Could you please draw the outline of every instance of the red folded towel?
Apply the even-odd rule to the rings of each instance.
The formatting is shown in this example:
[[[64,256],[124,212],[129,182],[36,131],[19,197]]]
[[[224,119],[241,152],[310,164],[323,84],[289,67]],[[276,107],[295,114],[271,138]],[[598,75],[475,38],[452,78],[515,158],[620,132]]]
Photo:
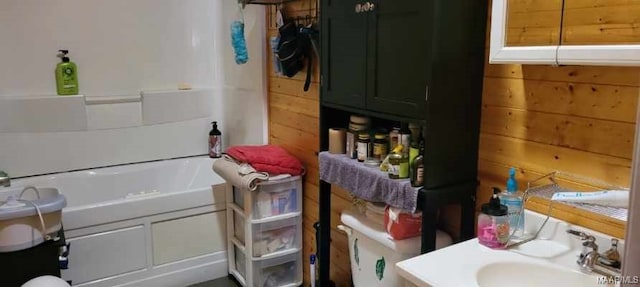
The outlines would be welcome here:
[[[249,163],[257,171],[262,172],[266,172],[270,174],[290,174],[294,176],[302,174],[304,170],[304,168],[300,161],[295,157],[291,155],[285,150],[279,146],[275,145],[264,145],[262,146],[234,146],[227,149],[226,153],[237,161]]]

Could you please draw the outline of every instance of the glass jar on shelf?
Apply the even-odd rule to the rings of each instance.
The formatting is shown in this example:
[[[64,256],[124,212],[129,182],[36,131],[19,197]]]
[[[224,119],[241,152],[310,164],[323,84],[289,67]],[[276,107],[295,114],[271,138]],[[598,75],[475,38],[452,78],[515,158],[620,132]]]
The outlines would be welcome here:
[[[409,177],[409,167],[408,156],[402,152],[404,147],[402,144],[398,144],[398,145],[392,152],[389,157],[389,165],[388,174],[390,178],[395,179],[401,179]]]
[[[386,157],[388,153],[388,149],[387,148],[388,143],[386,131],[381,130],[377,132],[376,133],[374,137],[373,150],[373,157],[380,160],[384,160]]]
[[[370,136],[368,132],[361,132],[358,134],[357,149],[357,159],[359,162],[363,162],[370,156],[371,146]]]

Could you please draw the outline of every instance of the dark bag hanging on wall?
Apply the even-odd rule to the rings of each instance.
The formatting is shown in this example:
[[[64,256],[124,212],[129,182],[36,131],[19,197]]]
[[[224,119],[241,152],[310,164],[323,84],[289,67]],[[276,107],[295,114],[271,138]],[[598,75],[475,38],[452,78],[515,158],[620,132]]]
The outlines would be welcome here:
[[[299,71],[303,69],[305,56],[308,50],[306,47],[305,35],[301,35],[298,31],[298,28],[294,21],[289,21],[279,28],[280,38],[277,55],[282,67],[282,73],[288,77],[292,77]]]
[[[283,74],[288,77],[292,77],[303,68],[304,64],[303,63],[304,53],[301,49],[300,44],[300,39],[297,27],[294,22],[288,22],[279,28],[280,38],[277,55],[281,65]]]

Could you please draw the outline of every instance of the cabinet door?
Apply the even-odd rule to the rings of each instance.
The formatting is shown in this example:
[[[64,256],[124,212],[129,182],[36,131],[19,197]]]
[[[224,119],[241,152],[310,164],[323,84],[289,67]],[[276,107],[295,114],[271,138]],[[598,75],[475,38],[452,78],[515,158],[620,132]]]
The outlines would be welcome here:
[[[631,44],[636,45],[640,44],[640,0],[624,0],[610,1],[588,0],[565,0],[562,30],[562,41],[561,45],[612,45]]]
[[[367,17],[366,13],[356,12],[356,5],[360,5],[362,1],[344,0],[323,0],[321,10],[322,21],[321,26],[321,43],[322,58],[321,62],[322,76],[322,101],[342,105],[359,108],[365,108],[366,66],[366,45]]]
[[[432,28],[432,7],[434,1],[414,0],[380,0],[374,3],[375,7],[373,11],[369,12],[368,47],[367,96],[366,101],[367,109],[385,113],[417,118],[423,118],[425,106],[430,63]]]

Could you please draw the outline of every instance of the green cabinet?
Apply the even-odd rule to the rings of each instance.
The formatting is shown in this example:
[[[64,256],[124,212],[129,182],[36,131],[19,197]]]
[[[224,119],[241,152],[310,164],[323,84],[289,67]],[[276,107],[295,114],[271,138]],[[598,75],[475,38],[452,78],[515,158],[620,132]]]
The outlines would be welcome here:
[[[424,126],[425,154],[425,189],[475,180],[477,175],[477,157],[485,50],[487,2],[475,0],[321,0],[321,106],[325,108],[320,120],[339,116],[339,111],[364,115],[387,120],[419,123]],[[330,123],[334,126],[340,126],[340,122]],[[321,129],[332,127],[321,125]]]
[[[429,83],[431,31],[430,27],[432,18],[432,1],[418,0],[379,0],[375,10],[369,12],[367,64],[367,81],[366,108],[373,111],[398,115],[415,118],[420,118],[424,114]]]
[[[321,0],[321,55],[320,150],[327,151],[329,143],[328,129],[346,126],[352,114],[368,115],[377,126],[389,126],[398,122],[414,122],[423,125],[424,141],[424,185],[418,194],[417,205],[423,211],[422,232],[422,252],[434,251],[437,222],[437,208],[456,203],[461,205],[460,240],[473,238],[475,225],[475,191],[477,183],[477,166],[484,63],[487,7],[488,1],[480,0],[373,0],[367,1]],[[319,270],[320,286],[329,286],[331,207],[331,187],[329,183],[319,180],[319,237],[318,258],[321,262]]]
[[[365,108],[366,78],[367,32],[367,15],[356,12],[354,7],[361,1],[345,0],[323,0],[321,12],[323,16],[321,26],[322,35],[321,50],[323,54],[321,58],[321,64],[323,68],[322,81],[323,101],[355,108]]]
[[[430,46],[432,31],[429,27],[432,21],[433,1],[415,0],[381,0],[373,2],[326,0],[322,2],[322,63],[323,67],[322,80],[322,98],[324,102],[400,116],[418,118],[424,113],[429,83]]]

